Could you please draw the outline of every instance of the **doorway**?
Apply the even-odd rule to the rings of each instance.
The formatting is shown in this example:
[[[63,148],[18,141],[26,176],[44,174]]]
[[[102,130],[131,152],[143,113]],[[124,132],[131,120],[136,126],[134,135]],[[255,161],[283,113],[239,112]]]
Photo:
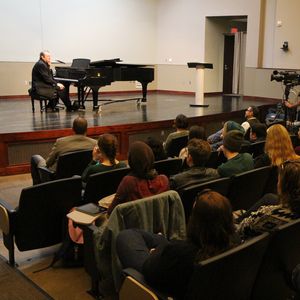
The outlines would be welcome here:
[[[233,73],[234,53],[234,45],[235,39],[234,35],[230,35],[226,34],[224,36],[224,53],[223,74],[223,87],[222,92],[225,94],[232,94],[233,84]]]
[[[205,32],[205,62],[213,63],[214,68],[212,73],[209,77],[209,82],[207,81],[207,87],[215,92],[220,92],[224,94],[229,94],[238,95],[243,94],[243,83],[245,68],[246,35],[247,29],[247,16],[216,16],[212,17],[206,17]]]

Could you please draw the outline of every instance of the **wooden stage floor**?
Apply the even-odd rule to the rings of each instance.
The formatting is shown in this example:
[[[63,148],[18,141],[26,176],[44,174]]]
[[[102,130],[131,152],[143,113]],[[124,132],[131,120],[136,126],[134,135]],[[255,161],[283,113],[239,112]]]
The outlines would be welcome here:
[[[194,101],[194,95],[184,95],[149,92],[147,103],[138,105],[136,101],[121,102],[103,106],[101,113],[92,111],[92,102],[87,101],[85,111],[69,112],[64,111],[43,113],[39,112],[39,102],[35,101],[36,112],[32,114],[30,98],[14,99],[0,99],[0,175],[16,174],[29,172],[29,162],[32,154],[39,154],[47,156],[55,140],[60,137],[72,134],[72,122],[79,115],[84,116],[88,121],[89,126],[88,135],[95,138],[106,132],[113,133],[119,140],[119,159],[126,159],[129,145],[133,140],[143,140],[150,135],[158,137],[163,141],[172,129],[173,119],[180,113],[185,114],[189,119],[190,125],[196,124],[204,126],[208,134],[222,127],[222,122],[232,119],[241,122],[244,118],[244,110],[250,105],[260,106],[264,112],[271,105],[277,102],[269,99],[259,99],[216,95],[205,96],[205,103],[210,107],[202,108],[189,107]],[[110,99],[121,99],[137,97],[137,94],[112,95]]]
[[[126,124],[152,122],[167,120],[172,120],[180,113],[185,114],[188,118],[194,117],[205,116],[244,110],[250,105],[261,105],[266,104],[266,100],[244,99],[242,97],[218,96],[206,96],[204,102],[210,106],[206,108],[200,108],[190,107],[189,104],[194,102],[194,96],[190,95],[176,95],[153,93],[149,93],[147,104],[137,105],[136,101],[131,101],[120,103],[116,103],[103,106],[101,113],[92,111],[92,102],[86,102],[86,107],[85,111],[69,112],[62,110],[56,113],[51,112],[45,113],[40,113],[39,108],[39,102],[35,100],[35,114],[31,110],[31,103],[29,99],[0,99],[0,133],[30,132],[44,130],[54,130],[67,128],[71,128],[73,119],[79,115],[84,116],[88,121],[90,127],[101,126],[110,126]],[[121,99],[135,97],[138,95],[119,95],[110,97],[112,99]]]

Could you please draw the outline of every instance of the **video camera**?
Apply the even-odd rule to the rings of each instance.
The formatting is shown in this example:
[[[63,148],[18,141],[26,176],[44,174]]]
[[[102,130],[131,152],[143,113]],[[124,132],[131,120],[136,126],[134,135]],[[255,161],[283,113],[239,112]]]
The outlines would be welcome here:
[[[298,72],[288,71],[280,71],[274,70],[272,74],[271,75],[271,81],[275,80],[275,81],[279,82],[283,82],[283,84],[293,86],[300,85],[300,74],[296,73]]]

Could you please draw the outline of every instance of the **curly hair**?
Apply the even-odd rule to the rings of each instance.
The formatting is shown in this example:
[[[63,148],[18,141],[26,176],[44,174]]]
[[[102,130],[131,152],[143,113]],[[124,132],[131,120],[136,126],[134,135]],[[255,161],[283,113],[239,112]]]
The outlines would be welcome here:
[[[103,152],[107,157],[112,165],[115,165],[115,160],[117,152],[118,147],[118,143],[117,139],[114,135],[110,134],[103,134],[99,136],[98,141],[98,146],[101,152]]]
[[[279,124],[275,124],[268,128],[266,140],[265,145],[265,151],[268,155],[271,161],[271,166],[280,166],[283,162],[287,160],[291,160],[300,159],[300,156],[297,155],[294,150],[290,136],[288,132],[285,127]]]

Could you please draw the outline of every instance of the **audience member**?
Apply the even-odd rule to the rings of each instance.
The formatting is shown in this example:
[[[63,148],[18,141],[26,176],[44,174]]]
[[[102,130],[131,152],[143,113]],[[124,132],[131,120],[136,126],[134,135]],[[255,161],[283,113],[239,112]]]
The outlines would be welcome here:
[[[185,115],[181,114],[178,114],[176,118],[173,125],[176,129],[176,131],[169,134],[165,142],[164,143],[164,148],[167,154],[171,142],[173,139],[185,136],[188,136],[189,133],[188,128],[188,119]]]
[[[130,145],[128,159],[128,163],[131,169],[131,173],[123,178],[118,188],[115,196],[111,204],[108,209],[108,214],[110,214],[116,205],[126,202],[150,196],[161,193],[165,191],[169,190],[169,182],[168,178],[164,175],[158,175],[156,171],[153,167],[154,160],[154,156],[153,152],[149,146],[145,143],[140,141],[136,141]]]
[[[295,160],[288,160],[283,163],[279,169],[278,184],[278,195],[274,194],[267,194],[259,203],[255,205],[258,210],[251,213],[249,217],[245,218],[238,227],[239,233],[245,238],[257,235],[263,232],[275,230],[277,227],[300,217],[300,159]],[[254,211],[252,207],[250,211]]]
[[[264,141],[266,140],[267,132],[267,127],[265,124],[261,123],[253,123],[250,129],[250,140],[252,143],[255,142]]]
[[[215,179],[219,177],[217,170],[210,168],[206,168],[205,164],[208,160],[211,153],[211,149],[209,144],[207,141],[195,138],[189,140],[187,148],[188,152],[186,162],[189,168],[189,169],[185,171],[175,175],[170,178],[170,188],[179,191],[183,188],[196,184],[207,181]]]
[[[155,162],[156,161],[167,159],[167,155],[164,149],[163,144],[160,140],[154,137],[150,136],[146,138],[146,143],[152,150],[155,158]]]
[[[169,241],[160,234],[154,234],[144,231],[136,229],[123,230],[118,236],[116,245],[118,254],[123,268],[131,267],[142,273],[150,284],[159,290],[179,299],[183,299],[187,289],[190,278],[193,273],[194,264],[213,256],[221,253],[239,244],[240,240],[236,233],[233,222],[231,206],[227,198],[216,192],[207,189],[197,196],[187,228],[187,240],[175,240]]]
[[[245,131],[245,136],[243,137],[247,140],[249,140],[250,133],[250,129],[252,126],[252,125],[256,123],[260,123],[259,118],[259,109],[255,106],[250,106],[246,109],[245,114],[246,121],[241,124]]]
[[[47,167],[52,171],[56,171],[56,166],[59,155],[69,152],[80,150],[84,150],[93,149],[97,142],[97,141],[93,139],[86,136],[87,130],[88,125],[87,120],[82,117],[76,117],[73,122],[73,130],[74,134],[66,137],[58,138],[52,148],[51,152],[46,160],[40,155],[33,155],[31,159],[31,173],[34,184],[40,183],[37,167]]]
[[[127,167],[127,165],[125,162],[121,162],[116,159],[118,144],[117,139],[114,135],[110,134],[103,134],[99,136],[98,145],[94,147],[92,156],[92,160],[83,172],[82,177],[83,182],[87,182],[90,175],[96,173],[98,173],[120,168]]]
[[[194,125],[190,127],[189,132],[188,139],[190,140],[194,138],[199,139],[206,140],[206,136],[204,127],[196,125]],[[188,153],[187,151],[187,147],[185,147],[180,151],[179,156],[179,158],[182,158],[183,162],[187,157]]]
[[[57,93],[64,103],[68,111],[72,111],[72,107],[71,102],[63,84],[58,83],[54,80],[52,71],[50,67],[51,65],[51,57],[49,51],[42,51],[38,62],[36,62],[32,70],[32,88],[31,93],[35,94],[49,98],[48,107],[55,111],[58,110],[55,107],[57,103],[57,96],[54,94]]]
[[[224,142],[221,148],[224,154],[228,161],[219,166],[217,170],[221,177],[229,177],[233,175],[237,174],[253,169],[254,165],[252,156],[248,153],[239,153],[244,140],[242,131],[233,130],[229,132],[224,136]]]
[[[211,145],[212,151],[217,151],[223,143],[224,136],[229,132],[233,130],[235,130],[240,131],[244,136],[245,132],[242,126],[236,122],[230,120],[224,123],[220,137],[220,140],[212,144]],[[246,143],[245,139],[244,141],[243,139],[243,143]],[[217,140],[216,138],[215,140]]]
[[[295,152],[292,144],[290,136],[288,132],[285,127],[279,124],[275,124],[267,129],[267,135],[265,145],[265,153],[255,158],[254,164],[255,168],[269,165],[277,167],[281,166],[282,163],[287,160],[292,160],[300,158]]]

